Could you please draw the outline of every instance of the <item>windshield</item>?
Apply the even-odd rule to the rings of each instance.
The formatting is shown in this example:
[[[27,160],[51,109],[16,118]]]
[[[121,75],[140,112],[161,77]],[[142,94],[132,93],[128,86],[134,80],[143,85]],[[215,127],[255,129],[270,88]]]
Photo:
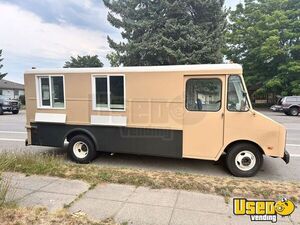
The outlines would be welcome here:
[[[227,107],[229,111],[248,111],[249,109],[249,105],[247,99],[247,95],[241,79],[240,76],[236,75],[232,75],[229,77],[228,84],[228,94]]]

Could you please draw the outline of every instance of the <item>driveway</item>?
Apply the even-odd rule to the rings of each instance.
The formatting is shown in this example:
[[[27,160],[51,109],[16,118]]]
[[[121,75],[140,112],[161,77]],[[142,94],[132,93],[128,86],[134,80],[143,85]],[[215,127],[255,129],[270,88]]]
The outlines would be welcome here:
[[[223,157],[218,162],[201,160],[185,159],[174,159],[154,157],[122,154],[102,154],[93,162],[102,166],[124,167],[139,168],[154,170],[182,172],[200,174],[222,176],[231,176],[225,169]],[[287,149],[291,154],[291,159],[290,164],[286,165],[282,159],[277,159],[266,157],[262,168],[255,178],[260,179],[293,180],[300,181],[300,116],[296,117],[290,117],[280,113],[266,111],[262,111],[262,113],[283,124],[288,130],[287,144]],[[43,152],[59,154],[64,154],[67,148],[54,148],[34,146],[25,147],[24,142],[26,135],[24,125],[25,127],[25,112],[21,111],[19,115],[14,115],[6,114],[0,117],[0,152],[6,151],[15,152],[26,152],[30,151],[35,152]]]

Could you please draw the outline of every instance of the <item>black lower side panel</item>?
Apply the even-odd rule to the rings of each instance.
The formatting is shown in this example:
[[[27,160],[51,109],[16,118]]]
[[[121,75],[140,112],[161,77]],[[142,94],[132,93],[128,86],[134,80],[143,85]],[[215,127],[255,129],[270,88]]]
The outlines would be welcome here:
[[[95,143],[97,150],[101,151],[117,153],[123,153],[158,156],[180,158],[182,157],[182,141],[183,135],[182,130],[149,129],[143,128],[112,127],[110,126],[73,125],[46,123],[32,123],[31,136],[31,141],[32,145],[46,146],[59,147],[63,146],[64,140],[70,135],[82,133],[91,137]]]

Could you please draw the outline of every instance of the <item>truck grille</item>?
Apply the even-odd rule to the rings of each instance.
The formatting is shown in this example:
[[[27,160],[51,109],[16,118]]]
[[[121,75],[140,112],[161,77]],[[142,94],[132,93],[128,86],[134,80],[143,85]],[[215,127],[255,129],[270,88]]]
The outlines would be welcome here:
[[[18,104],[18,102],[11,102],[9,103],[13,106],[17,106]]]

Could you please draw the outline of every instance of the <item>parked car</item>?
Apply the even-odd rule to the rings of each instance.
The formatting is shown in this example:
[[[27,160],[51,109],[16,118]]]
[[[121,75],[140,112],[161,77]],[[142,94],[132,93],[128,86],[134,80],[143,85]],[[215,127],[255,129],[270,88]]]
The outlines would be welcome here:
[[[283,111],[286,115],[297,116],[299,114],[300,110],[300,96],[287,96],[282,99],[282,107]]]
[[[0,115],[1,115],[5,112],[12,112],[12,114],[18,114],[19,112],[20,106],[20,102],[18,100],[14,100],[3,97],[0,96]]]
[[[284,98],[279,98],[276,105],[271,106],[270,109],[275,112],[279,112],[283,111],[282,103],[283,99]]]

